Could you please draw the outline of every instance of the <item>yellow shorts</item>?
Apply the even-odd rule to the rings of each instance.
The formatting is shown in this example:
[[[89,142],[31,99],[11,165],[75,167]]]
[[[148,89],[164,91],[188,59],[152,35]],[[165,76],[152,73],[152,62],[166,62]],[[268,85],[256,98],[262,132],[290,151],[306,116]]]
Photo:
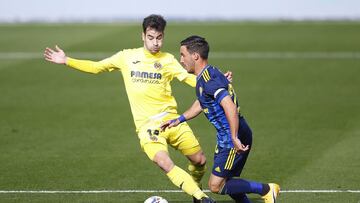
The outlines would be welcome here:
[[[191,155],[200,152],[201,148],[197,139],[194,135],[192,131],[186,122],[182,123],[175,127],[168,129],[161,133],[160,124],[168,120],[174,119],[179,117],[179,115],[170,113],[163,113],[152,117],[148,122],[139,128],[138,135],[140,142],[141,147],[148,157],[152,160],[157,152],[162,151],[168,151],[167,146],[168,144],[185,155]]]

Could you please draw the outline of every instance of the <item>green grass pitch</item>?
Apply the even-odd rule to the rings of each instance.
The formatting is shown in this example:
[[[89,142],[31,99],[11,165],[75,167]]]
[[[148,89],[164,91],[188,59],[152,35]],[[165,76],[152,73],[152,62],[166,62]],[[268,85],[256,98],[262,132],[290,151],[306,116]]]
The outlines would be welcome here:
[[[243,112],[254,133],[252,151],[242,175],[244,178],[266,182],[278,182],[284,190],[360,190],[360,22],[300,22],[180,23],[169,22],[166,30],[164,51],[169,51],[178,57],[179,41],[190,35],[195,34],[206,37],[211,46],[210,63],[234,74],[234,85]],[[19,190],[66,190],[77,191],[100,190],[177,190],[166,177],[140,150],[121,74],[117,72],[98,75],[87,74],[58,65],[52,65],[41,58],[44,47],[59,44],[69,55],[80,56],[88,55],[95,60],[123,49],[142,46],[140,24],[0,24],[0,191]],[[38,194],[0,193],[0,202],[142,202],[151,195],[160,195],[172,202],[191,202],[191,198],[182,193],[111,193],[89,194]],[[288,193],[281,194],[278,202],[312,202],[316,203],[343,202],[360,202],[360,193]],[[198,137],[207,156],[209,168],[212,164],[212,155],[215,142],[215,131],[203,116],[188,122]],[[181,113],[195,100],[195,90],[174,80],[173,89]],[[171,156],[178,165],[184,168],[188,163],[177,151],[170,150]],[[232,202],[227,196],[211,195],[221,203]],[[253,53],[256,57],[245,57],[238,53]],[[250,196],[253,202],[262,202],[258,196]],[[266,57],[266,53],[276,53],[279,57]],[[204,179],[205,184],[209,176],[209,169]]]

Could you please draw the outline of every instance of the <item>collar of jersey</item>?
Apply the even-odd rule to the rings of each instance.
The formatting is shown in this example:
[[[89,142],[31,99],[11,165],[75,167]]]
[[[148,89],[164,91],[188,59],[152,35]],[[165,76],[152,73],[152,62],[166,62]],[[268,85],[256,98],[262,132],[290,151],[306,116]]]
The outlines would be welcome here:
[[[197,80],[199,80],[204,71],[210,67],[209,63],[207,66],[206,64],[206,66],[200,73],[197,77]]]
[[[160,56],[161,52],[162,51],[157,52],[159,53],[153,54],[147,50],[147,49],[143,47],[143,51],[146,58],[156,58]]]

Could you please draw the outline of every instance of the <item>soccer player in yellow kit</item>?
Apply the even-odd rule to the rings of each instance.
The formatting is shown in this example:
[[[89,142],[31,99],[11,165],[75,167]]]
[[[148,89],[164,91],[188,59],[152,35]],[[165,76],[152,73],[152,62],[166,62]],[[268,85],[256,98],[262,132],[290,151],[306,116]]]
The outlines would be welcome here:
[[[164,31],[166,22],[162,16],[158,15],[150,15],[143,20],[143,28],[142,39],[145,45],[141,48],[129,49],[125,49],[108,58],[97,62],[86,60],[80,60],[68,57],[57,45],[55,50],[48,48],[45,49],[44,56],[46,60],[58,64],[65,64],[70,67],[84,72],[96,74],[103,72],[121,71],[124,80],[125,86],[141,147],[148,157],[163,170],[171,181],[189,195],[193,196],[194,202],[215,202],[199,188],[201,178],[205,172],[205,167],[206,159],[197,139],[186,122],[165,132],[160,132],[160,126],[162,122],[180,117],[177,113],[177,105],[175,99],[172,95],[170,82],[175,78],[194,87],[196,84],[196,77],[192,74],[188,73],[171,54],[159,51],[163,45]],[[188,167],[189,173],[174,164],[169,155],[167,147],[168,144],[182,153],[191,161]]]

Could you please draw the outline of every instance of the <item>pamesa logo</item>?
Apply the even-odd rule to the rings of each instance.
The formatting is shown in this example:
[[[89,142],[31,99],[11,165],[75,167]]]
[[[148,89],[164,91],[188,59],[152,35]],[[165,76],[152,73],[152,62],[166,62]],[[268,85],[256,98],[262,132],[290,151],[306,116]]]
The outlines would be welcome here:
[[[162,78],[162,74],[160,73],[150,72],[132,71],[131,70],[130,74],[133,82],[147,83],[152,84],[160,84],[159,80],[163,79]]]

